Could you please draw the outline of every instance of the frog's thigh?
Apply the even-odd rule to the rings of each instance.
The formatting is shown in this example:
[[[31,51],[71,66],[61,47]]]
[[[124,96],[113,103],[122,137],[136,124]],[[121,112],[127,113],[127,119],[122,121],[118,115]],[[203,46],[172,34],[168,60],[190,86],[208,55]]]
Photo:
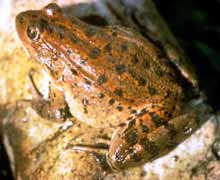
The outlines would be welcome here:
[[[196,129],[198,128],[198,120],[195,115],[189,114],[184,114],[169,121],[160,126],[149,131],[144,132],[135,126],[131,127],[132,126],[121,127],[114,135],[112,139],[111,144],[108,155],[108,161],[111,166],[116,169],[123,169],[127,167],[134,166],[141,164],[145,162],[151,161],[169,152],[188,136]]]

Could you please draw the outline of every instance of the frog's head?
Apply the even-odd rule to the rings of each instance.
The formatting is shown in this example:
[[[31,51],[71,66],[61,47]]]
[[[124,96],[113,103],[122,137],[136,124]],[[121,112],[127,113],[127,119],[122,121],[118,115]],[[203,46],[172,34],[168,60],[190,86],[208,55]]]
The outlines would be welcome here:
[[[55,4],[48,4],[44,9],[40,10],[31,10],[23,12],[17,15],[16,20],[16,29],[19,37],[26,49],[28,50],[29,54],[42,63],[48,65],[51,58],[54,54],[54,49],[49,42],[48,36],[54,31],[54,30],[51,25],[51,21],[55,21],[58,17],[62,16],[62,13],[60,8]]]

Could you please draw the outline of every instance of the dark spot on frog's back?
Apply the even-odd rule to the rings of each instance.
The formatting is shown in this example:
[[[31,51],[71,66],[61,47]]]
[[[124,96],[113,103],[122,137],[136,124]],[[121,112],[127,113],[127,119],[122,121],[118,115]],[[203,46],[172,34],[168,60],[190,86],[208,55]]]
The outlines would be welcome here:
[[[116,37],[118,35],[117,32],[113,31],[115,32],[112,32],[112,36]]]
[[[142,67],[145,69],[150,67],[149,61],[146,59],[144,59],[142,63]]]
[[[120,97],[124,96],[123,95],[123,93],[122,89],[115,89],[114,94],[115,94]]]
[[[145,86],[147,82],[145,78],[141,77],[139,77],[138,80],[138,84],[141,86]]]
[[[88,37],[92,37],[96,34],[97,30],[93,27],[89,27],[91,28],[87,28],[85,32],[86,36]]]
[[[137,79],[137,74],[135,70],[134,69],[130,69],[132,70],[129,70],[130,75],[135,79]]]
[[[133,109],[129,112],[132,114],[136,114],[138,112],[134,109]]]
[[[104,75],[100,75],[97,80],[98,85],[102,85],[103,83],[107,82],[107,77]]]
[[[95,59],[99,57],[100,53],[100,49],[98,48],[93,48],[89,53],[89,57],[93,59]]]
[[[155,73],[158,75],[156,76],[162,77],[163,75],[163,73],[159,67],[157,67],[155,71]]]
[[[125,44],[121,44],[121,51],[124,52],[128,50],[128,46]]]
[[[131,61],[132,65],[136,65],[139,61],[136,55],[132,57]]]
[[[118,106],[115,108],[119,111],[123,111],[123,107],[119,105],[120,106]]]
[[[109,101],[109,105],[113,105],[115,102],[115,100],[114,99],[110,99]]]
[[[157,94],[157,92],[155,88],[154,87],[150,87],[149,85],[148,89],[148,93],[152,96],[156,94]]]
[[[126,66],[123,64],[117,64],[119,65],[115,65],[115,71],[119,74],[121,74],[125,72],[126,70]]]
[[[78,43],[78,39],[73,33],[69,33],[70,40],[75,44]]]
[[[109,44],[105,45],[103,49],[105,50],[103,51],[110,52],[112,49],[112,44],[111,43],[107,43]]]
[[[140,117],[149,112],[144,108],[145,109],[143,109],[138,113],[137,117]]]

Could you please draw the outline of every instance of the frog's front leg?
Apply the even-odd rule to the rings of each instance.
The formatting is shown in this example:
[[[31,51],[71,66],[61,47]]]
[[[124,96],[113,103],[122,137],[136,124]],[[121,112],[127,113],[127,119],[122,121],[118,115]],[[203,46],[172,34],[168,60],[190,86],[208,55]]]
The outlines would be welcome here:
[[[33,76],[35,71],[33,70],[32,69],[29,73],[29,78],[33,87],[34,90],[37,97],[32,100],[31,101],[31,105],[34,110],[36,110],[39,115],[44,118],[50,120],[54,120],[58,122],[62,122],[67,119],[67,118],[72,117],[70,113],[69,107],[65,101],[63,93],[52,85],[49,86],[49,94],[48,99],[44,99],[43,96],[38,89],[34,81],[34,80]]]
[[[107,157],[108,162],[112,168],[117,170],[122,169],[133,166],[139,165],[145,162],[151,161],[169,152],[174,148],[182,141],[191,134],[194,130],[198,128],[198,119],[195,115],[189,114],[185,114],[170,120],[162,125],[156,128],[152,128],[145,122],[152,122],[148,119],[140,118],[135,118],[129,121],[125,126],[118,129],[115,133],[111,141],[109,151]]]

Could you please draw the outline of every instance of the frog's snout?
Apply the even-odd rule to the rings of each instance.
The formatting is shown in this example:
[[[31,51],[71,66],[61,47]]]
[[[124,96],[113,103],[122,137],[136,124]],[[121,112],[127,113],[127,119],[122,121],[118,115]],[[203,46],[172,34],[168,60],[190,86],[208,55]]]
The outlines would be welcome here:
[[[28,24],[28,20],[29,20],[27,15],[26,12],[23,12],[19,13],[16,17],[15,24],[16,22],[16,30],[18,31],[22,31],[23,30],[24,32],[24,29],[27,25]]]
[[[16,16],[15,25],[16,23],[16,30],[20,38],[24,35],[25,34],[23,34],[25,30],[26,32],[27,21],[27,17],[26,17],[24,12],[21,13]]]
[[[16,26],[22,24],[24,24],[25,20],[25,18],[24,13],[21,13],[17,15],[16,18]]]

